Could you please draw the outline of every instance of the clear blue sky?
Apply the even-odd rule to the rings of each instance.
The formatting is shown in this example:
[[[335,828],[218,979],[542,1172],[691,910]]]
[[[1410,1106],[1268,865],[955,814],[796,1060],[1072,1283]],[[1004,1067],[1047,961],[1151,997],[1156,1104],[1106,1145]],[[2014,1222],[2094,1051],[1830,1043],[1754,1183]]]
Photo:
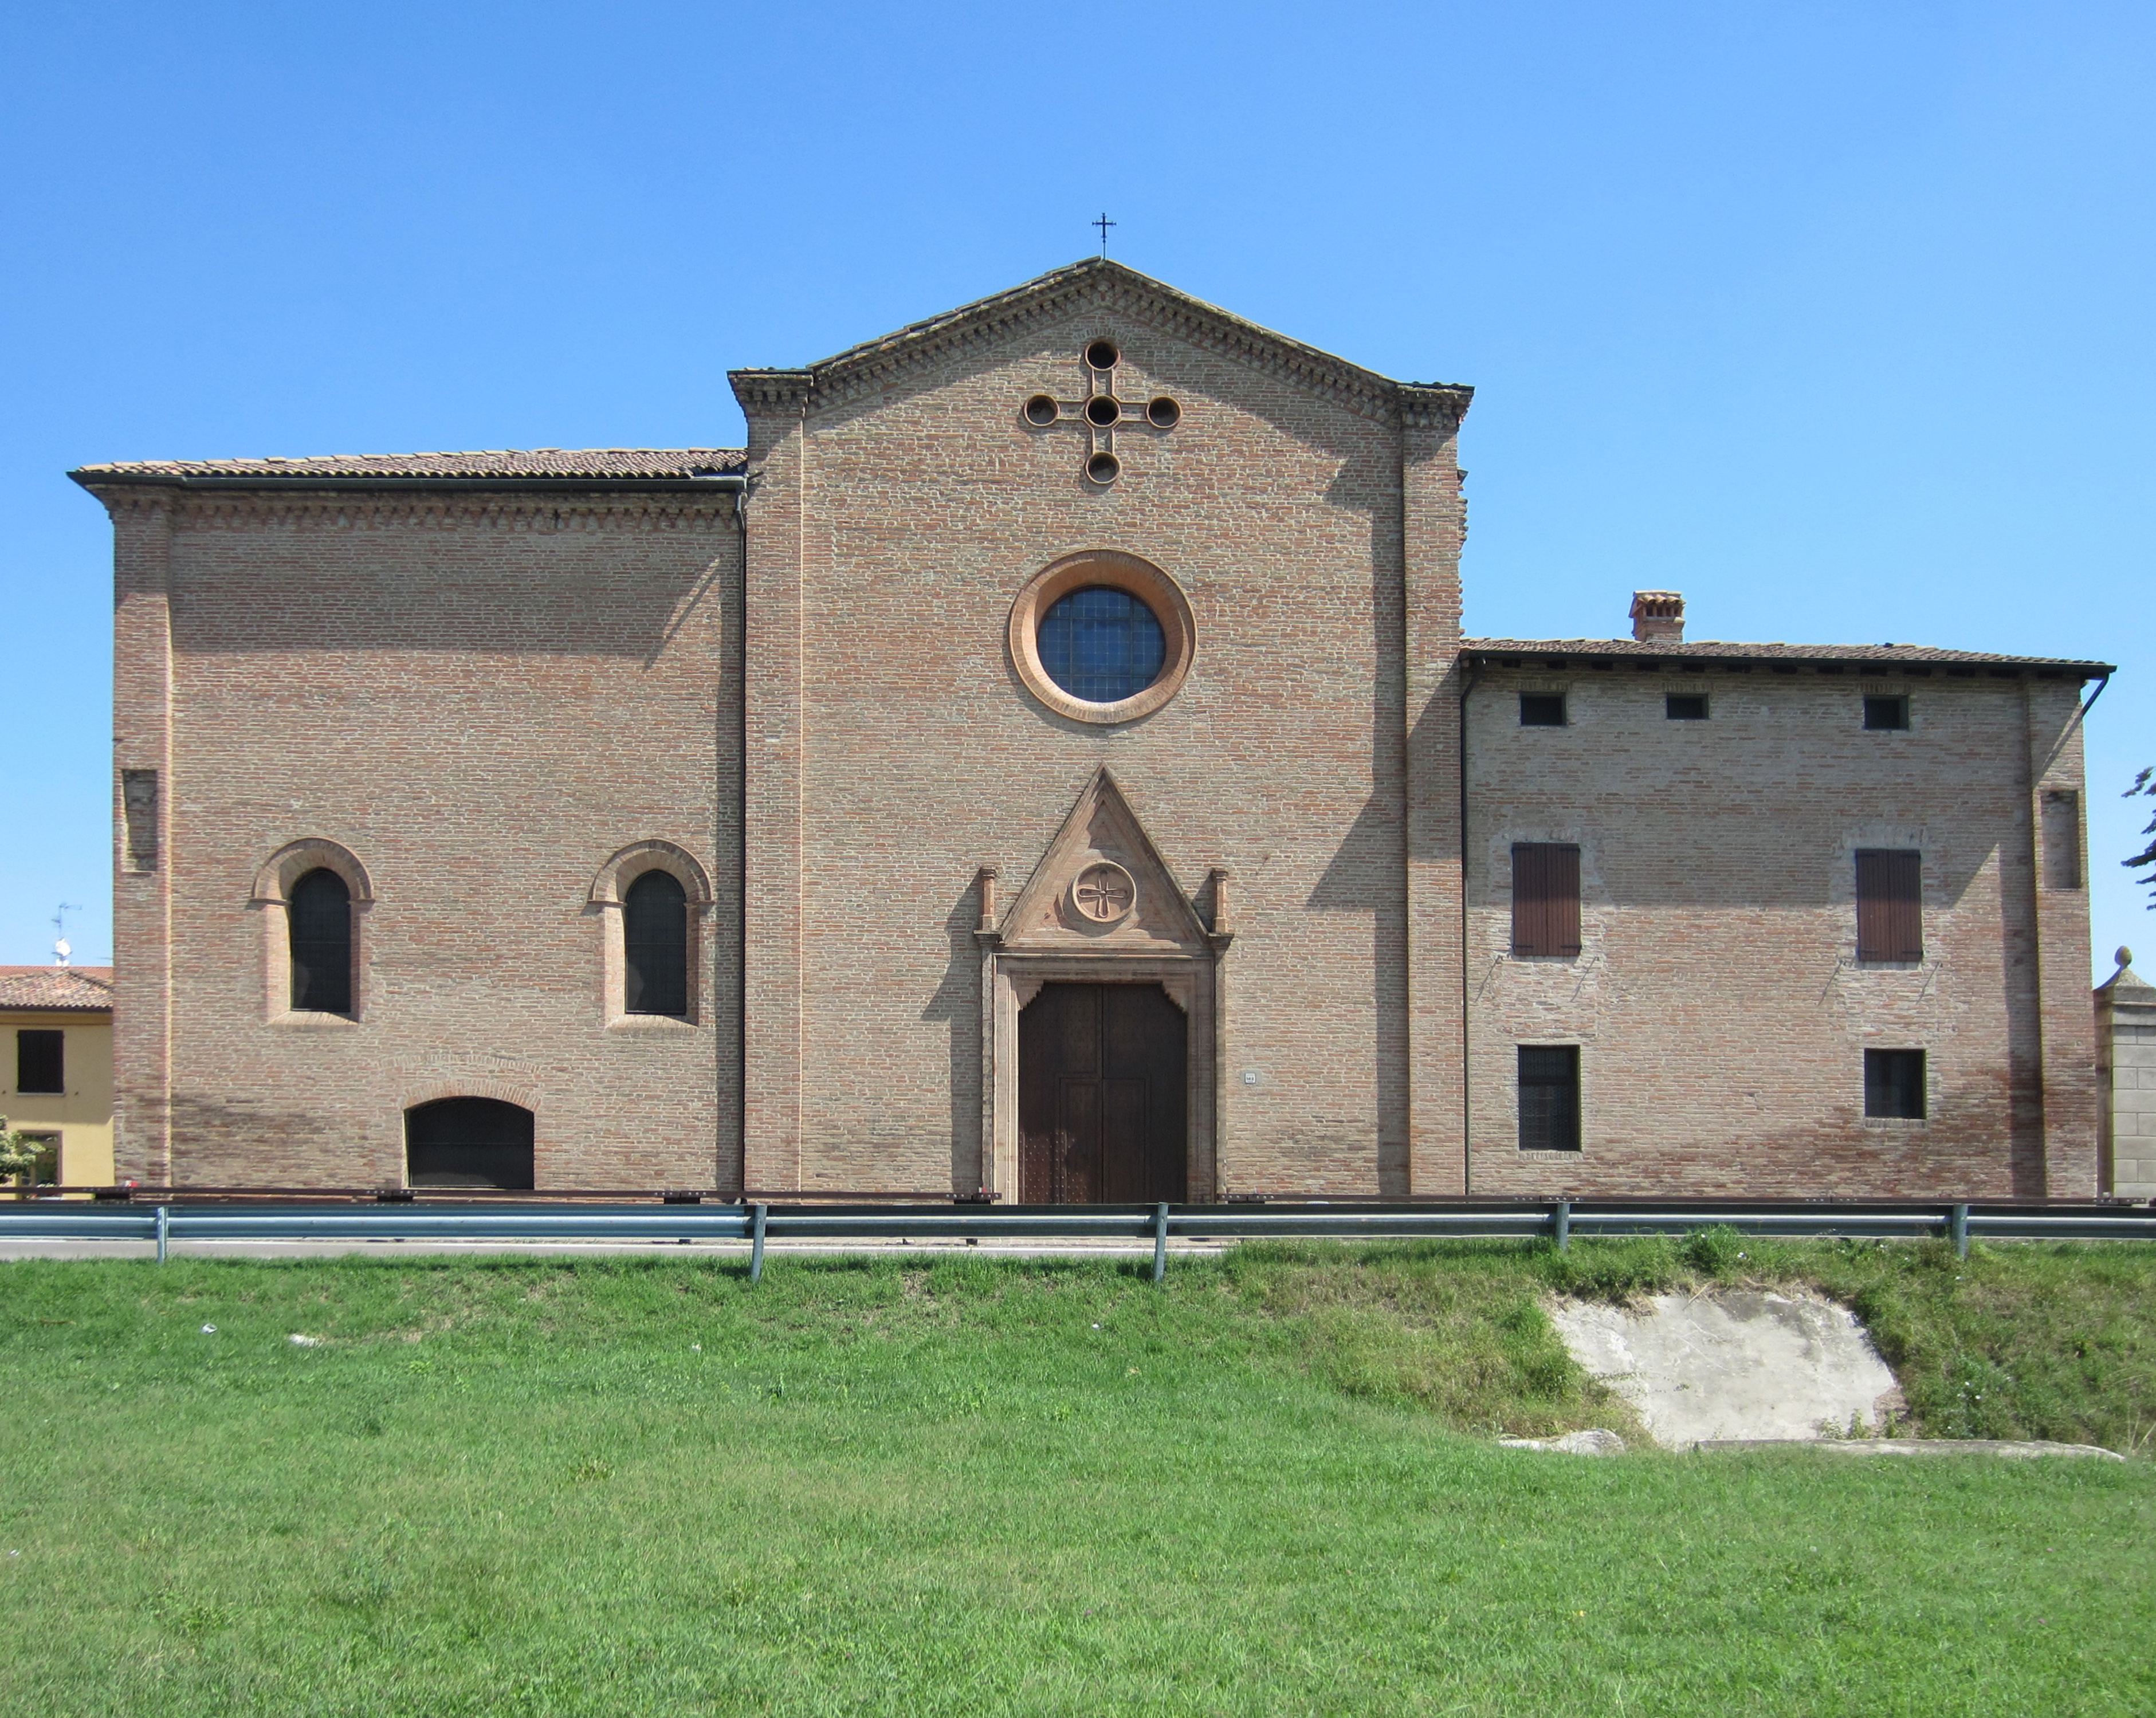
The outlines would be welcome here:
[[[1,11],[0,613],[8,712],[0,755],[0,962],[47,959],[54,903],[68,900],[78,959],[108,960],[109,547],[102,511],[61,473],[101,459],[546,446],[735,444],[728,367],[800,363],[1074,259],[1105,207],[1122,259],[1235,311],[1399,378],[1471,382],[1468,627],[1484,634],[1614,635],[1635,585],[1682,588],[1698,637],[1928,644],[2119,662],[2090,727],[2096,948],[2156,941],[2156,922],[2120,864],[2143,818],[2118,794],[2156,749],[2156,622],[2151,619],[2156,8],[2137,3],[1459,4],[576,6],[552,3],[43,6],[13,0]]]

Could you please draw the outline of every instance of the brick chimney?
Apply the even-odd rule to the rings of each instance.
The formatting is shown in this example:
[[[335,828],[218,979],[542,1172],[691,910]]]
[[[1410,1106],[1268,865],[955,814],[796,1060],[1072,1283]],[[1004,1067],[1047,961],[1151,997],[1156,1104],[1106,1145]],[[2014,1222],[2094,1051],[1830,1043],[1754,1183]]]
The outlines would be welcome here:
[[[1684,642],[1685,603],[1681,592],[1650,590],[1635,592],[1630,611],[1635,641],[1678,643]]]

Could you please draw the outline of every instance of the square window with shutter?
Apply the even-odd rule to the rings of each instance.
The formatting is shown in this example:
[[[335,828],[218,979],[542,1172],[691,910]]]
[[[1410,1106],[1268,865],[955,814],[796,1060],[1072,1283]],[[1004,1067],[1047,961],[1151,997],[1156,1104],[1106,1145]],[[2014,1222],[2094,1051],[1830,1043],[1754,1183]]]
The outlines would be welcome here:
[[[1856,956],[1859,962],[1915,962],[1923,959],[1921,903],[1922,854],[1917,850],[1859,849],[1855,853],[1857,944]]]
[[[64,1032],[61,1029],[21,1029],[17,1032],[17,1073],[15,1089],[20,1094],[59,1095],[65,1092],[64,1063]]]
[[[1561,693],[1522,693],[1520,696],[1520,726],[1565,726],[1567,722],[1565,695]]]
[[[1512,938],[1513,956],[1526,958],[1573,958],[1581,952],[1580,849],[1577,845],[1548,844],[1514,844],[1512,848]]]
[[[1581,1148],[1579,1048],[1576,1045],[1522,1045],[1517,1046],[1518,1142],[1519,1150],[1577,1151]]]

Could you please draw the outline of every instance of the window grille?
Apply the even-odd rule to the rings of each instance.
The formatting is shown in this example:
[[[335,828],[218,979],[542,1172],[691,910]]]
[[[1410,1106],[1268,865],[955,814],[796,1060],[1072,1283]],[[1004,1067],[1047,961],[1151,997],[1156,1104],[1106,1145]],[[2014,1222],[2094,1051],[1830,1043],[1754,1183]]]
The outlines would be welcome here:
[[[1580,1147],[1580,1105],[1579,1048],[1575,1045],[1540,1046],[1518,1045],[1518,1142],[1521,1151],[1578,1151]]]
[[[1865,1054],[1865,1113],[1867,1118],[1918,1120],[1926,1118],[1926,1053],[1921,1049],[1866,1049]]]
[[[1864,700],[1864,728],[1875,731],[1905,731],[1910,727],[1908,701],[1905,696],[1866,695]]]
[[[1666,695],[1666,716],[1670,721],[1706,721],[1709,715],[1708,697],[1702,694],[1673,694]]]
[[[534,1187],[534,1117],[530,1110],[505,1101],[478,1097],[452,1097],[417,1106],[406,1112],[408,1185],[414,1187],[475,1187],[527,1190]]]
[[[294,1011],[346,1014],[352,1010],[352,936],[350,890],[341,877],[331,869],[318,868],[302,875],[293,886],[288,907],[290,963],[290,1007]]]
[[[1166,659],[1166,637],[1159,620],[1142,600],[1130,592],[1111,586],[1090,586],[1069,593],[1054,603],[1039,623],[1035,644],[1042,668],[1056,685],[1074,697],[1094,703],[1116,703],[1144,691],[1158,680]]]
[[[688,947],[686,893],[680,881],[665,870],[652,869],[636,878],[624,895],[623,925],[625,957],[624,1006],[629,1013],[680,1017],[688,1014]]]
[[[1520,726],[1567,726],[1566,699],[1563,694],[1522,693],[1520,696]]]

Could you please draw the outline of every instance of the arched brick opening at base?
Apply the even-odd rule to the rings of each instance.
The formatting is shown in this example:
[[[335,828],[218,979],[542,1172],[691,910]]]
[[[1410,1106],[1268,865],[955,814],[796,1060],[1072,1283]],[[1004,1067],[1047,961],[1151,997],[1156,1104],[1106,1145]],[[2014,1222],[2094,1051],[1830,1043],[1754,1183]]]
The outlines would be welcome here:
[[[513,1190],[534,1188],[534,1118],[531,1110],[485,1096],[454,1096],[416,1105],[405,1112],[408,1185],[416,1187],[484,1187]]]

